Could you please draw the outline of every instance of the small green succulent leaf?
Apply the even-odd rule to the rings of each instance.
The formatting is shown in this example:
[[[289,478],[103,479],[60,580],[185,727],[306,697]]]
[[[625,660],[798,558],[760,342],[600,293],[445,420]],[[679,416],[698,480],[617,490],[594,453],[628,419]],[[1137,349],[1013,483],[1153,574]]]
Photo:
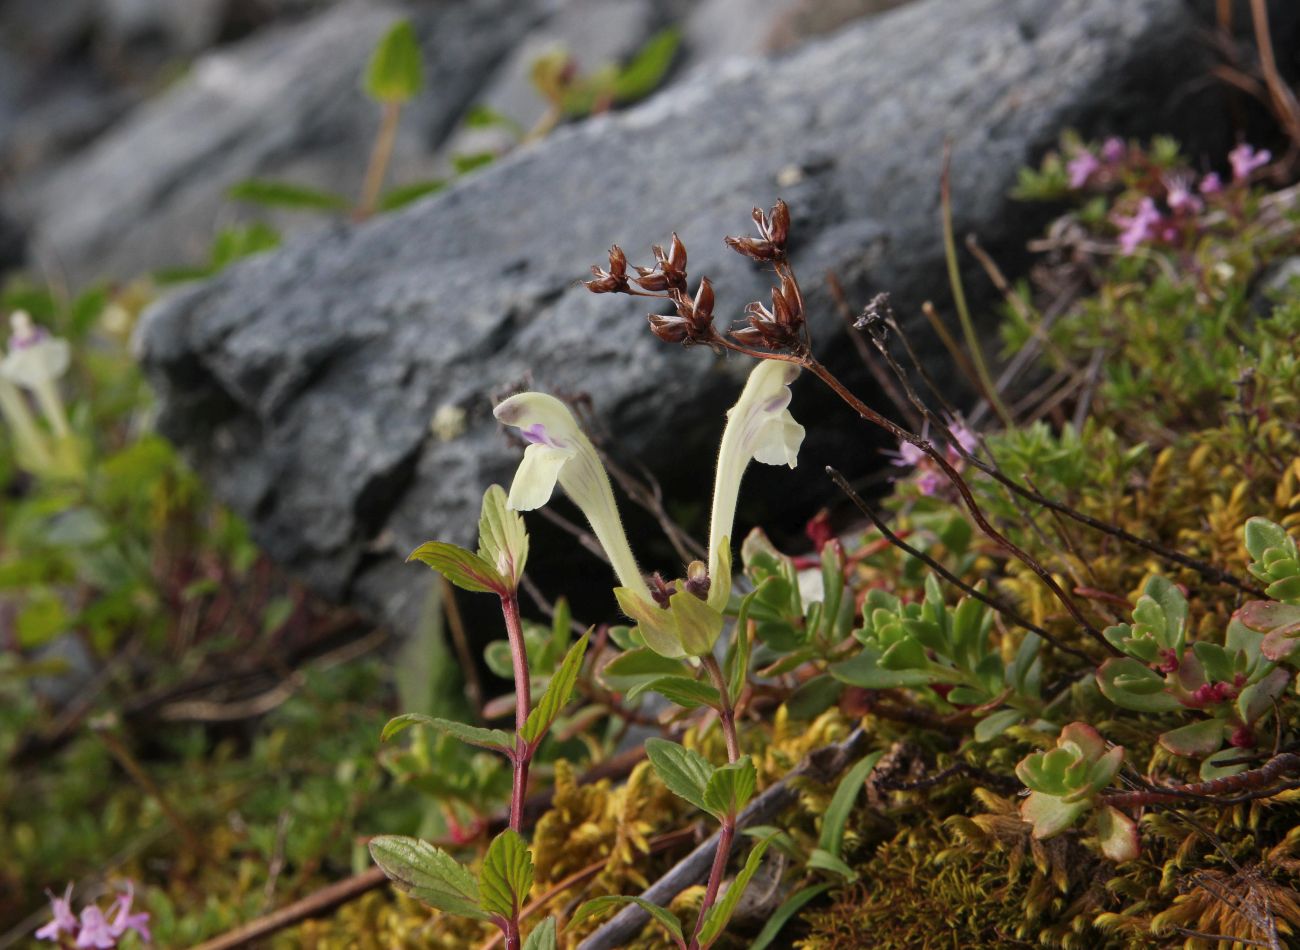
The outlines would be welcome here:
[[[709,948],[724,931],[748,885],[759,867],[768,845],[766,841],[760,841],[751,850],[745,864],[727,888],[720,900],[705,914],[699,934],[699,944],[701,948]]]
[[[1256,682],[1245,687],[1238,696],[1236,702],[1236,709],[1244,724],[1251,725],[1262,717],[1285,692],[1291,678],[1285,669],[1274,669]]]
[[[1096,679],[1102,694],[1113,703],[1124,708],[1136,711],[1155,713],[1171,711],[1182,707],[1177,698],[1166,691],[1166,684],[1164,678],[1139,661],[1130,657],[1110,658],[1097,670]]]
[[[752,797],[756,788],[757,780],[756,769],[749,755],[740,757],[737,761],[715,769],[706,784],[703,794],[703,798],[707,811],[719,819],[739,814]]]
[[[1113,807],[1105,806],[1096,812],[1096,825],[1099,841],[1104,855],[1112,861],[1121,862],[1131,861],[1138,857],[1140,849],[1137,822]]]
[[[1250,518],[1245,527],[1245,545],[1253,560],[1248,569],[1256,577],[1266,584],[1265,592],[1268,597],[1278,601],[1300,603],[1300,556],[1295,539],[1291,537],[1283,527],[1263,518]]]
[[[647,756],[660,779],[669,790],[702,811],[712,812],[705,799],[705,790],[714,771],[709,763],[699,754],[676,743],[652,737],[645,742]]]
[[[586,901],[575,911],[569,923],[570,927],[576,926],[587,919],[609,908],[627,904],[635,904],[644,910],[673,937],[680,947],[684,945],[684,938],[680,921],[668,910],[647,900],[637,897],[621,895],[608,895]]]
[[[1158,741],[1163,748],[1176,755],[1192,758],[1202,758],[1219,750],[1225,738],[1225,722],[1220,719],[1208,719],[1180,727],[1161,734]]]
[[[364,76],[363,87],[367,95],[380,103],[403,103],[415,97],[423,83],[423,68],[421,50],[413,27],[409,20],[400,20],[392,26],[380,41],[373,53]]]
[[[883,751],[875,751],[868,754],[852,766],[840,780],[823,816],[818,845],[823,850],[837,859],[840,855],[846,826],[851,813],[869,775],[883,755]]]
[[[477,554],[455,545],[444,542],[430,541],[421,545],[413,551],[407,561],[417,560],[437,571],[458,587],[468,591],[504,594],[508,592],[507,582],[493,565]]]
[[[515,831],[508,829],[493,838],[484,857],[479,879],[482,906],[487,911],[511,920],[523,905],[532,887],[534,872],[531,854],[522,837]]]
[[[374,860],[399,890],[430,906],[448,913],[483,920],[490,918],[481,906],[478,885],[471,873],[445,852],[419,839],[396,836],[377,836],[369,841],[369,849]]]
[[[1259,651],[1270,661],[1280,662],[1289,660],[1300,647],[1300,605],[1283,604],[1271,601],[1251,601],[1234,613],[1234,618],[1247,628],[1264,634]]]
[[[523,945],[523,950],[558,950],[557,924],[555,917],[548,917],[530,932]]]
[[[479,544],[478,557],[493,567],[498,575],[506,582],[508,589],[515,590],[524,571],[529,549],[529,540],[522,515],[509,507],[505,490],[500,485],[492,484],[483,496],[479,526]]]
[[[528,716],[520,733],[522,740],[534,746],[543,738],[555,719],[571,698],[591,635],[590,629],[570,648],[560,666],[551,678],[540,700]]]
[[[503,730],[477,727],[450,720],[413,713],[409,713],[391,719],[385,726],[381,735],[381,741],[386,741],[413,725],[427,725],[443,733],[466,743],[510,755],[514,754],[515,736]]]
[[[1049,838],[1069,828],[1091,808],[1090,801],[1065,802],[1062,798],[1034,790],[1021,802],[1020,811],[1023,820],[1033,825],[1033,836],[1038,839]]]

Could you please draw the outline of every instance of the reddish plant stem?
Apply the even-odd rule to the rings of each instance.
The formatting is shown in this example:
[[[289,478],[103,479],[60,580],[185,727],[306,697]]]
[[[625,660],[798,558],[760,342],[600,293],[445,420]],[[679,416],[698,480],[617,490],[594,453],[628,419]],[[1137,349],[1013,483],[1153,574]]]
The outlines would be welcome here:
[[[529,667],[520,618],[517,592],[513,590],[500,598],[512,659],[515,683],[516,703],[516,747],[513,759],[513,782],[509,826],[514,832],[521,833],[529,769],[533,749],[521,736],[531,708]]]
[[[698,938],[708,911],[715,904],[724,877],[736,828],[736,814],[729,811],[722,819],[716,853],[695,927],[689,944],[690,950],[696,950],[699,946]],[[729,695],[728,685],[716,658],[710,653],[702,658],[702,664],[721,697],[719,716],[726,744],[729,764],[736,762],[740,755],[735,723],[735,711]]]
[[[1238,801],[1270,796],[1295,785],[1289,783],[1280,788],[1271,787],[1276,780],[1287,775],[1300,774],[1300,754],[1285,752],[1272,758],[1261,767],[1218,779],[1172,787],[1153,787],[1124,792],[1107,793],[1102,796],[1102,803],[1119,808],[1127,808],[1163,804],[1176,804],[1191,801],[1231,804]],[[1218,796],[1245,793],[1236,797],[1226,799]]]

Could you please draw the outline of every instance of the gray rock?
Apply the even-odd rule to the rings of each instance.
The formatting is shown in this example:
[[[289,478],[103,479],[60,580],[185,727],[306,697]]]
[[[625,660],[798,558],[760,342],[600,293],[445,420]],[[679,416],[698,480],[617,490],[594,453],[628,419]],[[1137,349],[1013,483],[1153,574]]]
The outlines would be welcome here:
[[[198,59],[188,77],[160,98],[139,108],[82,154],[14,195],[15,214],[29,225],[34,259],[61,272],[74,286],[102,277],[129,277],[154,268],[203,260],[217,224],[239,221],[241,212],[224,197],[230,185],[249,176],[290,177],[304,184],[351,190],[359,185],[378,122],[378,107],[360,93],[360,76],[377,39],[402,11],[393,5],[376,3],[345,5],[326,10],[305,23],[268,30],[244,42]],[[427,92],[408,108],[394,160],[394,175],[416,177],[429,172],[435,145],[445,137],[490,70],[532,22],[528,5],[505,0],[417,7],[413,17],[425,45]],[[313,226],[316,220],[299,215],[298,226]]]
[[[824,35],[864,17],[880,13],[915,0],[701,0],[692,4],[684,19],[684,31],[691,65],[707,64],[729,56],[752,56],[794,47],[812,37]]]
[[[722,322],[739,316],[743,302],[766,295],[767,277],[721,246],[723,234],[746,233],[748,209],[783,195],[794,208],[792,256],[803,278],[821,351],[833,358],[847,351],[819,277],[834,268],[856,301],[887,288],[905,317],[945,286],[939,235],[937,178],[944,139],[955,142],[953,183],[958,233],[975,231],[996,254],[1012,254],[1043,220],[1007,198],[1018,169],[1071,124],[1098,133],[1202,132],[1194,147],[1225,131],[1202,101],[1188,101],[1180,84],[1201,69],[1184,0],[922,0],[775,60],[749,60],[695,76],[625,113],[569,127],[395,216],[301,240],[172,297],[148,312],[137,340],[144,364],[160,395],[162,430],[185,450],[215,490],[252,521],[258,541],[317,588],[402,623],[411,617],[427,578],[401,561],[426,538],[469,541],[485,485],[510,479],[519,451],[502,440],[490,416],[492,391],[529,379],[539,388],[591,394],[597,422],[623,456],[642,459],[667,480],[671,498],[707,506],[714,441],[748,364],[663,345],[644,330],[644,304],[586,293],[575,281],[616,241],[637,261],[676,229],[690,248],[692,273],[714,278]],[[758,466],[748,476],[749,495],[783,498],[785,520],[806,519],[795,489],[825,493],[817,461],[862,464],[867,434],[843,408],[827,408],[804,380],[793,407],[811,433],[799,473]],[[544,569],[577,545],[534,541],[534,562]],[[444,440],[431,434],[430,420],[464,414],[465,432]],[[1185,122],[1165,108],[1177,89]]]

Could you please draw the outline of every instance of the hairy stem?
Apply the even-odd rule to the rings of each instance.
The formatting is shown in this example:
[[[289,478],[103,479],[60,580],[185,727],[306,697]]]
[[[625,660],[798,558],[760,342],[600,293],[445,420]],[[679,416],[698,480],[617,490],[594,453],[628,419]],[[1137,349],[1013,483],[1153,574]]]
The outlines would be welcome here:
[[[699,948],[698,937],[708,911],[716,902],[725,872],[736,827],[736,815],[730,811],[722,820],[716,852],[698,917],[690,942],[691,950]],[[721,696],[721,703],[718,711],[727,749],[729,763],[737,762],[740,754],[735,722],[735,710],[729,696],[728,685],[716,658],[710,653],[702,658],[702,664]]]
[[[532,747],[522,739],[521,735],[531,708],[530,681],[527,654],[522,631],[517,593],[513,590],[501,599],[502,610],[506,626],[514,673],[516,700],[516,746],[513,761],[513,780],[509,827],[516,832],[521,832]]]

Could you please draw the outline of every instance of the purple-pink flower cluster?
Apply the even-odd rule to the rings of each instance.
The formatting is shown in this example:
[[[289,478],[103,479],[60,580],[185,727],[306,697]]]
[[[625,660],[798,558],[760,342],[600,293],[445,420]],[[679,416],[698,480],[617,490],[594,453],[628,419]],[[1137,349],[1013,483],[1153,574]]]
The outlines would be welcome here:
[[[1137,175],[1147,193],[1141,196],[1136,205],[1112,213],[1110,220],[1118,229],[1118,244],[1122,255],[1133,255],[1141,246],[1160,243],[1177,244],[1185,235],[1197,233],[1200,227],[1199,217],[1206,208],[1206,199],[1244,188],[1256,173],[1272,160],[1269,150],[1258,150],[1248,143],[1239,144],[1227,157],[1232,173],[1231,182],[1226,184],[1216,172],[1210,172],[1197,181],[1190,172],[1177,172],[1155,175],[1144,153],[1138,149],[1131,149],[1119,138],[1106,139],[1099,149],[1080,148],[1065,165],[1071,190],[1103,189]]]
[[[915,483],[924,496],[937,496],[948,482],[947,477],[922,450],[907,442],[900,442],[899,447],[892,460],[892,465],[916,468]],[[951,420],[948,427],[953,438],[965,453],[973,453],[978,445],[977,436],[959,420]],[[954,469],[961,471],[964,466],[963,452],[951,444],[945,447],[945,458]]]
[[[129,881],[106,911],[96,904],[88,904],[83,907],[79,917],[73,913],[71,904],[72,884],[68,885],[63,897],[50,896],[53,919],[35,932],[36,939],[63,943],[65,936],[73,941],[72,946],[79,948],[96,948],[100,950],[117,947],[120,939],[129,931],[134,931],[146,944],[151,941],[148,912],[132,912],[134,885]]]

